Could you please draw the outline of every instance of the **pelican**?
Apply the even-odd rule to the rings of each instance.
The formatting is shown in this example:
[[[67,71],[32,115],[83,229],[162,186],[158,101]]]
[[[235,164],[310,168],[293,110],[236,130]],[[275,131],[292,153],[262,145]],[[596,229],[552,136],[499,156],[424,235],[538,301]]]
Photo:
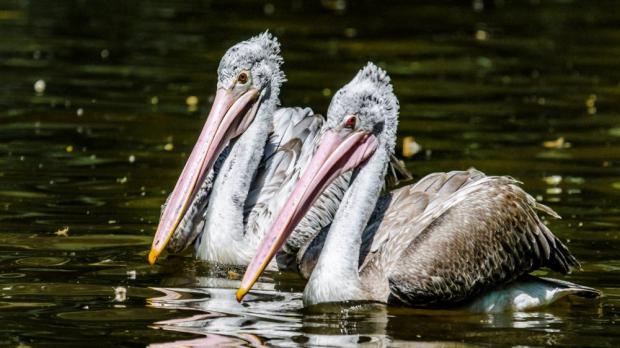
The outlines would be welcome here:
[[[312,158],[258,249],[247,269],[237,293],[239,301],[246,295],[269,261],[325,187],[344,173],[353,172],[352,178],[324,240],[320,254],[303,294],[304,305],[312,305],[329,302],[368,301],[419,307],[442,307],[468,304],[469,308],[476,311],[524,310],[549,303],[567,294],[575,294],[586,297],[599,296],[597,290],[562,281],[532,277],[527,274],[543,266],[566,274],[579,264],[566,247],[540,220],[537,210],[558,217],[553,210],[537,202],[519,187],[514,178],[498,176],[487,176],[476,170],[430,174],[414,185],[406,186],[379,197],[388,161],[394,150],[399,106],[388,75],[370,62],[352,81],[336,93],[329,107],[328,115]]]
[[[233,265],[247,265],[276,212],[282,207],[301,170],[310,157],[314,142],[324,121],[323,116],[315,115],[310,108],[279,108],[279,92],[285,77],[281,69],[282,61],[278,39],[266,32],[231,47],[222,58],[218,70],[217,92],[205,125],[170,196],[164,206],[148,259],[152,265],[164,249],[177,253],[183,251],[193,244],[197,258],[208,261]],[[297,268],[296,254],[312,235],[306,232],[322,228],[330,222],[336,208],[324,209],[318,203],[306,220],[283,249],[278,264],[282,269]],[[340,201],[349,178],[342,176],[324,192],[319,201]],[[400,168],[394,160],[394,168]],[[304,260],[314,261],[307,256]],[[269,267],[275,270],[275,263]]]

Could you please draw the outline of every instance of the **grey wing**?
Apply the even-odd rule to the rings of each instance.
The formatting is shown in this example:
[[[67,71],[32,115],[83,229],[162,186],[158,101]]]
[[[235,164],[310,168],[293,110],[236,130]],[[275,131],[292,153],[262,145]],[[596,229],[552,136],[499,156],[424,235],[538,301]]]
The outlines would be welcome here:
[[[310,108],[279,108],[274,115],[273,130],[265,147],[264,154],[255,176],[245,203],[244,214],[246,218],[246,230],[254,231],[258,229],[260,224],[267,219],[277,210],[273,207],[279,205],[274,200],[282,186],[294,176],[299,174],[298,164],[302,150],[309,142],[314,142],[317,135],[324,121],[321,115],[314,114]]]
[[[578,266],[578,262],[558,238],[554,236],[537,215],[538,210],[558,217],[550,208],[538,203],[518,186],[514,179],[508,177],[486,176],[475,169],[465,172],[439,173],[425,178],[406,192],[402,191],[392,198],[392,204],[386,210],[385,216],[395,215],[377,227],[377,235],[384,238],[367,267],[369,271],[380,268],[384,272],[389,288],[389,301],[418,306],[446,305],[459,303],[495,286],[511,281],[540,267],[547,267],[560,272],[569,272],[571,267]],[[417,216],[405,223],[402,210],[408,202],[418,206]]]
[[[360,269],[363,269],[366,264],[377,257],[378,253],[388,241],[393,240],[402,232],[404,226],[415,224],[418,228],[422,228],[421,223],[428,223],[430,219],[422,219],[422,214],[445,201],[462,186],[485,177],[483,173],[476,170],[463,171],[441,172],[429,174],[413,184],[395,190],[380,198],[365,230],[362,236],[362,244],[360,256]],[[407,238],[413,238],[416,231],[411,228],[407,230]]]

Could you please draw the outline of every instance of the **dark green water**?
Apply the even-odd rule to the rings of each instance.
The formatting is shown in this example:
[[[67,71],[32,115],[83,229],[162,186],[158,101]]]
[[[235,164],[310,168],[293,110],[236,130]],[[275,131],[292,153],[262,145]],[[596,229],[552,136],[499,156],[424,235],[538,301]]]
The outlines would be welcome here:
[[[356,2],[343,0],[258,2],[200,1],[71,1],[1,0],[0,5],[0,346],[138,346],[177,341],[189,345],[328,345],[404,346],[415,342],[424,346],[552,345],[613,347],[620,345],[620,102],[620,3],[612,1],[452,1]],[[234,302],[235,277],[225,269],[215,269],[190,259],[168,259],[151,268],[145,260],[161,204],[174,183],[206,115],[215,88],[216,66],[226,47],[269,28],[281,39],[288,79],[281,99],[285,105],[308,105],[323,113],[333,92],[370,59],[389,71],[402,106],[400,137],[413,136],[426,150],[406,162],[417,178],[430,172],[475,167],[490,174],[510,174],[522,181],[528,191],[560,213],[564,219],[548,221],[551,228],[583,263],[583,271],[562,278],[599,288],[606,294],[600,301],[565,303],[537,312],[477,316],[369,306],[311,312],[301,309],[301,282],[292,274],[267,274],[251,299],[243,304]],[[548,149],[542,142],[564,138],[564,145]],[[199,98],[196,108],[186,105],[190,95]],[[67,237],[53,233],[68,228]]]

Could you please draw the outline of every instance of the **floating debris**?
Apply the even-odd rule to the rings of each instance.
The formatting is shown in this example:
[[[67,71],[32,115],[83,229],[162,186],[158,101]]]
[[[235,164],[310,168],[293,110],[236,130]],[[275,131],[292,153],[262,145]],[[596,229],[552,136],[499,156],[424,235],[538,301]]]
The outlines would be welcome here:
[[[112,219],[108,221],[108,224],[116,224],[117,222],[118,221]]]
[[[325,97],[330,97],[332,93],[331,91],[332,90],[328,88],[324,88],[322,91],[322,95]]]
[[[84,111],[83,110],[82,108],[78,108],[76,111],[77,116],[80,117],[82,116]]]
[[[596,105],[597,98],[596,94],[590,94],[586,100],[585,103],[586,108],[589,115],[593,115],[596,114],[597,110]]]
[[[546,193],[552,195],[557,195],[562,193],[562,188],[558,187],[551,187],[546,189]]]
[[[549,185],[555,185],[553,186],[559,185],[562,181],[562,176],[558,175],[553,175],[545,177],[542,179]]]
[[[130,155],[128,158],[129,163],[134,163],[136,159],[137,158],[133,155]]]
[[[240,274],[234,271],[230,270],[227,273],[227,278],[230,280],[236,280],[240,278]]]
[[[70,227],[66,226],[60,229],[53,233],[57,236],[59,236],[68,237],[69,229],[69,228]]]
[[[106,59],[109,57],[110,53],[111,52],[107,49],[102,49],[104,50],[101,50],[100,54],[101,58],[105,60]]]
[[[172,151],[174,149],[174,145],[172,143],[168,143],[164,145],[164,150],[167,151]]]
[[[126,301],[127,297],[127,290],[126,288],[121,286],[122,287],[118,287],[114,288],[115,293],[115,297],[113,301],[118,302],[122,302]]]
[[[116,179],[117,183],[124,184],[128,181],[127,177],[125,176],[121,178],[118,178]]]
[[[565,141],[564,137],[560,137],[556,139],[543,142],[542,144],[545,148],[556,149],[568,148],[572,146],[571,145],[570,143]]]
[[[199,101],[198,97],[196,96],[189,96],[186,98],[186,102],[187,106],[192,107],[196,107]]]
[[[195,112],[198,108],[198,104],[199,100],[198,97],[194,96],[190,96],[186,98],[186,103],[188,107],[188,111],[193,112]]]
[[[137,274],[136,270],[131,270],[126,272],[128,279],[135,280],[137,275]]]
[[[152,98],[151,96],[150,103],[153,105],[157,105],[159,102],[159,100],[157,96],[153,96]]]
[[[37,94],[42,94],[45,92],[46,86],[46,82],[43,80],[37,80],[34,84],[34,89]]]
[[[484,30],[480,29],[478,29],[475,34],[475,39],[479,41],[486,41],[488,38],[488,32]]]
[[[69,153],[73,152],[74,148],[72,145],[67,145],[69,146],[66,146],[65,150],[68,154]]]
[[[402,153],[404,157],[409,157],[413,156],[422,150],[422,147],[416,142],[414,137],[410,136],[406,136],[408,137],[403,138],[403,148]]]

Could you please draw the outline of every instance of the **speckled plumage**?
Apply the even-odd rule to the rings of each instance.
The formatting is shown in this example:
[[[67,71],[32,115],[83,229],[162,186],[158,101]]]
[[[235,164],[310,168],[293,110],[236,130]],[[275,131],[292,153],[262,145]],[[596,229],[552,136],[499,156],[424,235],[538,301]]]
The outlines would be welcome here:
[[[314,115],[310,109],[292,108],[278,108],[280,86],[286,80],[280,68],[283,61],[280,55],[280,46],[276,38],[266,32],[230,47],[223,57],[218,68],[218,87],[233,90],[240,88],[236,83],[237,76],[244,71],[248,72],[249,84],[260,91],[260,105],[255,118],[246,131],[231,143],[219,157],[216,164],[199,191],[171,241],[172,250],[196,237],[195,248],[196,256],[201,259],[220,263],[245,265],[268,224],[272,211],[278,204],[278,190],[290,176],[294,176],[295,164],[307,139],[312,140],[323,122],[322,116]]]
[[[518,186],[518,182],[507,176],[488,176],[476,170],[429,174],[416,184],[403,187],[379,198],[387,163],[394,146],[395,129],[397,109],[385,106],[398,104],[382,101],[394,99],[388,79],[369,80],[377,86],[375,97],[359,98],[359,90],[370,91],[368,81],[356,79],[334,97],[328,118],[334,126],[347,115],[356,114],[367,129],[374,129],[379,124],[386,133],[376,133],[381,144],[371,158],[355,172],[329,230],[325,229],[308,247],[308,254],[321,252],[304,292],[304,304],[309,305],[325,302],[365,300],[420,307],[457,306],[475,300],[476,308],[500,309],[489,305],[485,293],[498,298],[530,289],[534,293],[524,295],[525,302],[505,301],[505,309],[525,309],[528,303],[545,304],[558,298],[547,294],[596,294],[596,290],[567,283],[562,285],[563,290],[549,288],[553,282],[511,283],[538,268],[545,267],[564,273],[579,265],[563,243],[555,237],[538,216],[539,211],[558,217],[550,208],[538,203]],[[314,264],[307,262],[306,272],[311,271]],[[369,111],[361,113],[356,109],[362,106]]]
[[[537,210],[557,216],[551,209],[538,203],[520,188],[515,180],[509,177],[487,176],[475,169],[463,172],[435,173],[424,178],[415,185],[405,187],[391,193],[383,201],[389,200],[388,208],[384,208],[379,221],[371,222],[370,226],[377,224],[372,245],[360,268],[361,277],[369,281],[379,281],[386,284],[378,291],[371,290],[372,295],[381,298],[383,302],[406,304],[414,306],[441,306],[458,304],[495,287],[512,281],[542,266],[565,273],[579,264],[560,240],[551,233],[537,215]]]
[[[218,68],[218,88],[237,89],[236,78],[243,70],[249,73],[251,86],[260,90],[260,105],[255,118],[247,130],[231,143],[218,158],[217,162],[198,192],[169,244],[169,250],[179,252],[195,239],[195,253],[198,258],[208,261],[229,264],[246,265],[271,222],[274,215],[282,206],[310,156],[324,123],[323,117],[315,114],[308,108],[277,108],[280,88],[285,79],[280,67],[283,62],[278,41],[270,34],[266,32],[230,48],[223,57]],[[329,224],[348,184],[348,177],[342,177],[326,191],[299,226],[286,246],[278,263],[280,268],[296,269],[296,254],[320,229]],[[270,267],[275,269],[275,262]]]
[[[261,89],[263,95],[268,94],[268,98],[272,98],[273,106],[279,105],[279,95],[281,86],[286,80],[285,73],[281,70],[281,66],[284,62],[280,54],[280,43],[276,38],[267,31],[245,41],[240,42],[229,48],[221,60],[218,69],[218,88],[230,88],[234,86],[235,79],[242,70],[251,71],[251,81],[252,85]]]

